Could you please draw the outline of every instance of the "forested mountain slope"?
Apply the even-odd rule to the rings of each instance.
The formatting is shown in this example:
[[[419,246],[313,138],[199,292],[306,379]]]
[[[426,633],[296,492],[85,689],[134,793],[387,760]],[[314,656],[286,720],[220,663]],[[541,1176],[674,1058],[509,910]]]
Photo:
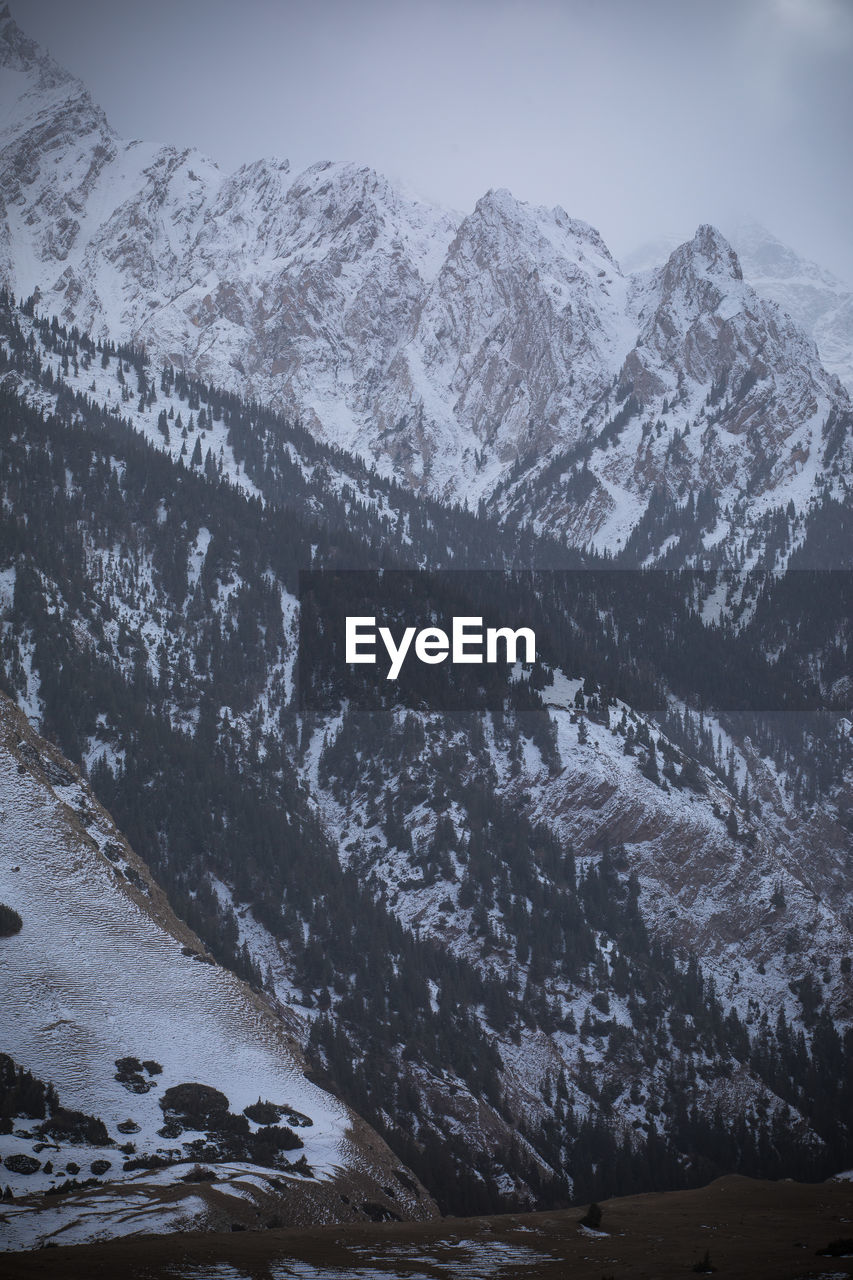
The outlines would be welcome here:
[[[507,685],[503,708],[484,713],[296,714],[293,699],[297,570],[312,567],[491,567],[560,564],[558,546],[491,517],[423,502],[282,418],[23,312],[4,300],[2,348],[4,663],[6,688],[70,757],[86,764],[93,787],[168,893],[174,907],[218,958],[288,1009],[318,1074],[378,1129],[447,1210],[468,1211],[699,1182],[724,1169],[808,1177],[849,1164],[850,1017],[850,724],[842,715],[849,612],[781,598],[790,580],[734,578],[732,600],[703,584],[698,602],[719,612],[701,623],[690,578],[653,597],[644,629],[631,593],[594,585],[613,562],[583,558],[591,599],[549,595],[538,602],[550,657],[538,680]],[[801,557],[838,557],[847,509],[829,493],[770,533]],[[672,655],[702,643],[705,709],[719,704],[746,652],[760,710],[744,716],[687,709],[697,693]],[[826,712],[765,712],[797,680]]]

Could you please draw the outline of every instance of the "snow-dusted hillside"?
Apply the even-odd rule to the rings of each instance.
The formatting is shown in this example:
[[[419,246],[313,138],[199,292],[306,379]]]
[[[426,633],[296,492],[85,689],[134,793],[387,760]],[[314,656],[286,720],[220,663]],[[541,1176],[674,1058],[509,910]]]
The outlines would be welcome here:
[[[100,337],[144,346],[150,355],[224,388],[294,412],[316,436],[353,451],[421,492],[476,504],[481,498],[574,544],[621,551],[656,493],[679,505],[707,487],[723,509],[749,495],[735,522],[745,530],[771,507],[806,507],[828,462],[826,439],[851,406],[840,384],[822,368],[816,350],[792,322],[745,284],[720,234],[704,227],[650,278],[625,276],[594,229],[558,209],[535,208],[501,190],[489,191],[465,217],[402,196],[379,174],[354,164],[320,163],[293,178],[285,161],[261,159],[228,176],[199,154],[119,139],[82,85],[23,37],[5,9],[0,17],[0,58],[5,84],[0,142],[0,280],[20,296],[37,291],[39,308]],[[801,321],[822,313],[828,362],[844,372],[844,298],[836,292],[832,319],[825,296],[810,311],[792,276],[784,293]],[[705,531],[705,543],[728,548],[732,529],[723,519]]]
[[[4,1011],[2,1048],[20,1066],[56,1088],[62,1107],[103,1120],[109,1138],[94,1144],[47,1126],[42,1137],[38,1119],[16,1119],[13,1132],[0,1135],[1,1180],[16,1197],[0,1214],[5,1247],[31,1246],[48,1235],[70,1240],[165,1229],[227,1225],[230,1204],[236,1218],[286,1211],[290,1221],[356,1218],[361,1200],[380,1203],[399,1216],[429,1215],[429,1202],[410,1179],[398,1180],[392,1153],[344,1105],[307,1080],[293,1033],[259,996],[213,961],[197,938],[173,915],[162,892],[73,768],[33,733],[20,713],[3,697],[0,716],[0,900],[18,912],[24,925],[18,934],[0,939],[0,981]],[[260,1098],[275,1103],[299,1139],[271,1160],[241,1159],[217,1131],[221,1122],[171,1124],[160,1103],[169,1088],[187,1082],[211,1086],[224,1094],[235,1116]],[[63,1197],[42,1195],[69,1179],[90,1180],[94,1171],[99,1189]],[[184,1177],[199,1162],[213,1168],[208,1182]],[[30,1157],[30,1171],[17,1171],[16,1155]],[[138,1059],[121,1077],[120,1059]],[[242,1120],[250,1136],[264,1126]],[[351,1192],[352,1208],[340,1201],[343,1190]]]
[[[559,765],[550,765],[529,741],[514,768],[509,746],[484,725],[499,792],[513,808],[554,831],[562,848],[573,848],[581,868],[596,866],[601,849],[622,849],[626,869],[639,877],[643,918],[658,937],[670,939],[682,953],[694,952],[717,982],[721,998],[747,1018],[751,1008],[782,1010],[795,1023],[803,1017],[796,991],[806,972],[823,975],[822,999],[841,1026],[853,1022],[853,989],[840,961],[853,953],[853,938],[847,913],[847,841],[845,831],[824,812],[805,825],[798,821],[777,769],[748,742],[736,745],[718,724],[713,727],[730,752],[747,804],[734,802],[731,792],[708,768],[699,769],[697,787],[676,782],[686,754],[650,720],[621,705],[610,710],[607,724],[579,715],[572,700],[584,681],[557,674],[554,687],[544,694],[554,724]],[[322,724],[306,773],[346,860],[357,854],[361,873],[374,877],[396,910],[408,924],[523,984],[526,966],[518,963],[512,929],[501,911],[490,913],[491,946],[484,954],[473,911],[459,906],[459,886],[465,879],[464,857],[454,861],[455,877],[432,878],[422,867],[436,833],[437,814],[431,805],[413,806],[407,821],[414,845],[408,858],[386,844],[373,789],[337,802],[320,784],[317,767],[322,737],[334,743],[340,721]],[[649,734],[664,776],[654,780],[647,775],[648,751],[638,744],[626,754],[625,743],[639,744],[638,734]],[[471,819],[462,807],[454,813],[455,848],[465,845]],[[573,1009],[579,1026],[592,993],[577,991]],[[435,751],[446,724],[437,718],[425,731]],[[571,1074],[578,1050],[576,1043],[567,1050],[564,1065]],[[572,999],[556,983],[548,993],[570,1003]]]

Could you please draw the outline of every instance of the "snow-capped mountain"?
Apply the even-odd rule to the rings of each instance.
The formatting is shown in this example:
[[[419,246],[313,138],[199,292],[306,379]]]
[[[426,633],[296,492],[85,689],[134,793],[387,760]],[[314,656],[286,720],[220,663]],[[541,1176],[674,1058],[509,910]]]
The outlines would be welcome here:
[[[853,288],[823,267],[799,255],[759,224],[743,220],[734,227],[730,238],[739,255],[745,276],[761,296],[775,301],[815,340],[824,366],[838,377],[853,395]]]
[[[624,317],[626,284],[600,236],[587,224],[571,219],[562,209],[530,208],[505,191],[489,191],[460,225],[433,284],[420,307],[411,341],[399,353],[378,396],[380,434],[369,441],[370,453],[379,458],[381,448],[409,480],[443,496],[480,498],[518,457],[539,457],[558,443],[569,446],[585,436],[582,420],[587,407],[600,398],[630,346],[630,328]]]
[[[837,381],[820,364],[813,341],[776,305],[762,300],[744,279],[738,258],[725,238],[711,226],[701,226],[691,241],[675,249],[661,268],[632,278],[627,305],[636,325],[636,337],[596,414],[597,437],[581,448],[544,458],[506,487],[501,506],[534,517],[539,527],[554,531],[569,526],[576,541],[623,550],[646,511],[652,491],[683,507],[691,492],[705,491],[721,517],[710,521],[697,548],[708,549],[723,541],[733,555],[760,516],[771,508],[805,509],[835,460],[846,474],[850,466],[849,401]]]
[[[745,278],[760,296],[775,302],[815,341],[823,364],[831,372],[838,376],[849,392],[853,392],[853,288],[828,269],[800,255],[754,219],[742,218],[722,228],[738,256]],[[669,234],[640,245],[621,259],[623,269],[634,274],[648,273],[661,268],[679,244],[679,237]]]
[[[3,1049],[16,1066],[55,1088],[60,1105],[16,1113],[0,1132],[0,1179],[15,1197],[0,1214],[4,1247],[29,1247],[56,1234],[64,1241],[183,1228],[228,1228],[230,1218],[261,1222],[261,1214],[286,1214],[288,1221],[359,1220],[362,1201],[388,1216],[423,1217],[435,1213],[428,1197],[399,1165],[380,1138],[342,1104],[307,1079],[297,1046],[298,1020],[290,1013],[287,1022],[263,998],[213,960],[197,937],[173,913],[165,896],[74,767],[36,734],[6,696],[0,695],[0,899],[20,917],[20,932],[0,938],[0,983],[4,1010]],[[50,1192],[62,1184],[71,1192],[81,1181],[86,1195],[52,1198]],[[208,1177],[185,1176],[201,1163],[208,1167]],[[221,1200],[207,1193],[214,1182]]]
[[[93,320],[127,330],[130,303],[144,288],[154,306],[159,286],[168,290],[197,230],[195,222],[219,176],[217,169],[195,153],[119,139],[82,83],[61,68],[18,29],[5,6],[0,12],[3,140],[0,161],[2,252],[7,279],[17,290],[38,288],[48,291],[85,324]]]
[[[82,86],[25,38],[0,12],[2,278],[26,303],[0,292],[0,635],[3,687],[83,771],[80,775],[3,707],[10,730],[0,776],[10,835],[41,873],[26,881],[24,856],[0,870],[0,897],[24,922],[0,947],[26,977],[13,1055],[129,1158],[171,1185],[179,1156],[217,1165],[219,1190],[179,1192],[195,1222],[230,1193],[245,1195],[242,1223],[288,1178],[337,1216],[431,1213],[411,1168],[445,1210],[466,1213],[699,1183],[730,1167],[766,1176],[824,1175],[851,1163],[850,722],[841,715],[711,713],[733,688],[781,709],[800,687],[837,711],[849,697],[850,610],[826,573],[812,595],[783,579],[718,577],[703,595],[690,575],[652,599],[641,576],[613,591],[593,570],[651,565],[850,567],[851,403],[803,327],[749,284],[732,244],[707,224],[645,271],[626,275],[590,225],[492,189],[464,216],[409,199],[369,168],[321,162],[294,178],[284,160],[259,160],[228,176],[198,153],[120,140]],[[485,713],[297,711],[298,571],[308,567],[582,568],[587,586],[534,599],[556,655]],[[18,1182],[45,1190],[65,1149],[48,1162],[20,1113],[0,1148]],[[143,952],[155,992],[173,988],[187,1039],[216,1059],[204,1074],[138,978]],[[289,1106],[306,1160],[255,1161]],[[44,960],[59,976],[71,947],[82,980],[42,993],[33,975]],[[108,1006],[82,1009],[86,977],[110,946],[115,964],[95,986]],[[145,1221],[122,1176],[114,1208]],[[400,1157],[390,1162],[353,1114],[366,1118]],[[107,1158],[74,1149],[76,1172]],[[71,885],[63,915],[55,905],[60,880]],[[115,813],[139,859],[97,803]]]
[[[744,282],[736,257],[716,230],[703,227],[656,272],[626,277],[594,229],[561,210],[531,207],[505,191],[489,191],[466,217],[406,198],[374,171],[349,164],[318,163],[294,179],[284,161],[260,160],[227,176],[199,153],[120,140],[81,84],[24,38],[5,9],[0,20],[0,60],[4,73],[4,122],[0,135],[2,279],[19,296],[38,291],[38,307],[98,336],[142,345],[153,359],[293,413],[318,437],[358,453],[419,491],[459,501],[485,501],[570,541],[619,551],[642,519],[654,491],[678,505],[708,487],[722,509],[749,494],[738,523],[745,529],[770,506],[807,507],[850,402],[801,330]],[[722,523],[705,532],[714,545],[727,543]]]

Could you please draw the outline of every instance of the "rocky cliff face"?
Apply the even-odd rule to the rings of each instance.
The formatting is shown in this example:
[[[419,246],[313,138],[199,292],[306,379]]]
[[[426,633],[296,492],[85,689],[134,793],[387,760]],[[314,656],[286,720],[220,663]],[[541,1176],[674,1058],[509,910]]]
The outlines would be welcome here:
[[[675,250],[663,268],[634,293],[640,332],[621,374],[622,391],[631,390],[642,412],[659,408],[663,416],[665,398],[688,436],[700,430],[701,452],[692,440],[688,446],[698,464],[698,478],[705,484],[728,485],[742,493],[757,478],[769,489],[777,489],[808,465],[819,465],[821,432],[838,390],[821,368],[814,345],[776,305],[764,303],[744,280],[739,260],[728,242],[712,226],[702,226],[691,241]],[[678,465],[683,483],[691,483],[696,472],[682,452]]]
[[[761,297],[777,303],[804,330],[815,340],[823,366],[838,376],[849,392],[853,391],[853,291],[849,285],[824,267],[803,257],[755,220],[743,218],[722,229],[737,253],[745,277]],[[678,246],[678,237],[669,235],[639,246],[622,259],[623,269],[633,273],[649,273],[661,267]]]
[[[511,463],[546,454],[556,444],[575,442],[585,435],[583,418],[588,406],[598,400],[618,368],[627,343],[624,315],[626,284],[604,243],[592,227],[570,218],[562,209],[533,208],[516,200],[506,191],[489,191],[461,223],[434,282],[419,309],[411,341],[403,349],[378,397],[382,421],[389,423],[400,414],[392,448],[409,457],[409,479],[450,497],[486,495]],[[378,457],[382,438],[371,440],[371,451]]]
[[[217,169],[195,153],[119,139],[83,84],[59,67],[19,30],[5,7],[0,13],[0,63],[5,84],[0,170],[3,198],[0,221],[5,283],[19,293],[36,291],[82,327],[134,336],[142,314],[155,308],[162,294],[175,287],[195,231],[198,215],[219,177]]]

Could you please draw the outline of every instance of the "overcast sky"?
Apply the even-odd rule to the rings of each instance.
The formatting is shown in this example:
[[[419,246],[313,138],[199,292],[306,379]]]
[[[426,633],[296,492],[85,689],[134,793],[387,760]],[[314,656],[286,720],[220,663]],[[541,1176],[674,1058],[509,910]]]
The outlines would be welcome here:
[[[13,17],[59,61],[85,80],[120,134],[198,146],[227,169],[262,155],[287,156],[296,172],[319,159],[347,159],[371,165],[429,199],[465,211],[490,187],[508,186],[519,199],[562,207],[597,226],[617,256],[662,233],[688,236],[703,220],[729,226],[738,215],[755,217],[796,248],[853,280],[853,0],[451,0],[17,0],[10,0]]]

